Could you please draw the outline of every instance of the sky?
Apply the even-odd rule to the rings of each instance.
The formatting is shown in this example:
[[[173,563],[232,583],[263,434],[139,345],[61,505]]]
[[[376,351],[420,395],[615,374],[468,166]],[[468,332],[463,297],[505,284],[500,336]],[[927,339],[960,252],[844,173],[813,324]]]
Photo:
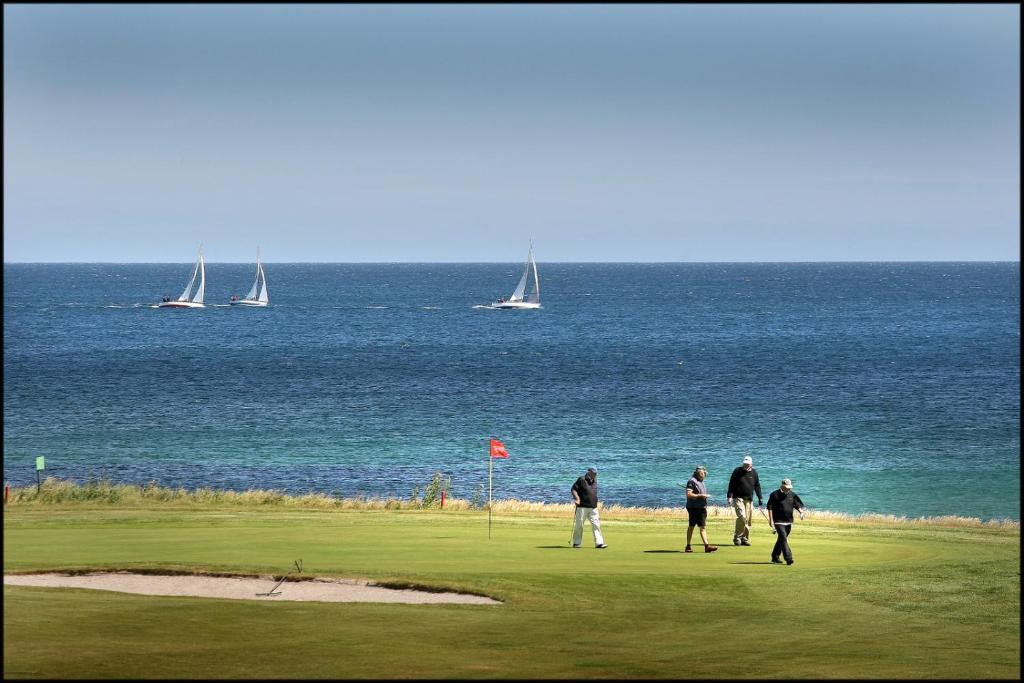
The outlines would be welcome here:
[[[32,5],[4,4],[4,262],[192,262],[200,245],[209,262],[252,262],[258,245],[264,262],[520,262],[532,238],[537,262],[959,261],[1020,259],[1020,8],[1017,4],[819,5],[503,5]]]

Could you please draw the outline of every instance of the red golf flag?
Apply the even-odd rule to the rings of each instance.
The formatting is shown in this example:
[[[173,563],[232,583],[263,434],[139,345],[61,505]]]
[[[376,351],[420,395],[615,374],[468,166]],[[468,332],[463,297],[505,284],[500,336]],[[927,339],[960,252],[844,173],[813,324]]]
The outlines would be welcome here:
[[[490,458],[509,458],[508,454],[504,444],[500,441],[495,439],[490,439]]]

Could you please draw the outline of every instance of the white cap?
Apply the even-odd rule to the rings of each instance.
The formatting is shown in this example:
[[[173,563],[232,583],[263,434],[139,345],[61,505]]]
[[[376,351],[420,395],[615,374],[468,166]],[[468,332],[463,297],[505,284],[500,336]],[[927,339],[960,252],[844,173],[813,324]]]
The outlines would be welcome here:
[[[752,460],[751,456],[748,455],[743,458],[743,464],[745,465],[749,464],[752,465]]]

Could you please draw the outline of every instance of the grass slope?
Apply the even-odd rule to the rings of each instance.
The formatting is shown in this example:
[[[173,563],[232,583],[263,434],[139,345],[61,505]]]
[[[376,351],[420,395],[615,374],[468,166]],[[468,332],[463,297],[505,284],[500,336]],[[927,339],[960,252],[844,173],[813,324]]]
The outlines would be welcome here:
[[[501,606],[277,603],[132,595],[75,589],[4,587],[4,678],[1020,678],[1020,527],[895,524],[812,519],[797,523],[791,539],[797,563],[792,568],[768,563],[773,537],[763,519],[754,527],[752,548],[724,545],[731,539],[731,519],[710,518],[709,533],[720,552],[682,554],[686,523],[679,518],[604,512],[603,523],[608,550],[569,549],[570,518],[531,511],[495,512],[491,540],[487,535],[487,512],[476,510],[326,510],[261,506],[176,505],[147,502],[129,505],[70,504],[9,506],[4,513],[4,572],[80,569],[173,570],[282,575],[301,557],[308,575],[353,577],[483,593],[505,601]]]

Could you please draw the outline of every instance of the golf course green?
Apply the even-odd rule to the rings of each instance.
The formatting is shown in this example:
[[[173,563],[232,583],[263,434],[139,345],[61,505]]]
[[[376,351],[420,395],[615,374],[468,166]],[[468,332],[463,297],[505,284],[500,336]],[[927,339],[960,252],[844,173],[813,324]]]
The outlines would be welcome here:
[[[360,578],[380,583],[480,593],[503,601],[499,606],[284,602],[148,596],[95,590],[4,586],[4,678],[837,678],[1020,678],[1020,525],[961,522],[876,521],[811,515],[792,531],[793,567],[769,563],[774,538],[765,520],[754,524],[751,548],[731,545],[732,520],[723,515],[709,517],[708,533],[719,552],[684,554],[685,515],[609,509],[601,513],[607,549],[595,550],[587,526],[582,549],[569,548],[571,518],[566,505],[537,509],[495,506],[488,539],[488,512],[465,505],[439,509],[318,508],[294,502],[231,504],[140,499],[120,502],[11,502],[4,510],[4,573],[111,570],[281,576],[301,558],[305,576]]]

